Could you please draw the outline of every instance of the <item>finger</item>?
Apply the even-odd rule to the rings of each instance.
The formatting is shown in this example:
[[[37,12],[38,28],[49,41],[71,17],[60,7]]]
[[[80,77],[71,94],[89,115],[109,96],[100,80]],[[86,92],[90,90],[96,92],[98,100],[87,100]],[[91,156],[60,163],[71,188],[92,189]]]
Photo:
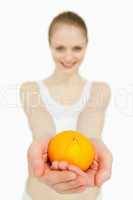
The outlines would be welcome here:
[[[58,161],[53,161],[51,167],[51,169],[58,170]]]
[[[96,176],[96,184],[97,186],[101,186],[103,183],[109,179],[110,179],[111,175],[111,171],[109,172],[110,171],[101,170],[100,171]]]
[[[103,153],[100,154],[99,159],[99,168],[97,172],[96,179],[96,183],[99,187],[101,185],[107,180],[111,177],[112,165],[113,160],[112,155],[108,149],[106,149],[108,148],[104,149]]]
[[[89,169],[98,170],[98,162],[95,160],[94,160],[90,167],[89,168]]]
[[[88,179],[88,186],[90,187],[94,187],[95,185],[95,180],[96,170],[90,169],[88,169],[86,173],[87,173]]]
[[[108,151],[107,147],[104,152],[100,155],[100,159],[101,163],[100,167],[104,169],[111,169],[112,168],[112,164],[113,160],[112,155],[110,151]]]
[[[58,192],[59,191],[59,193],[64,194],[69,194],[76,193],[80,193],[86,190],[86,186],[81,186],[67,190],[62,191],[61,189],[61,191],[59,190],[56,191]]]
[[[87,186],[91,186],[93,184],[90,184],[91,179],[88,178],[90,178],[87,173],[83,171],[78,167],[74,165],[69,165],[68,169],[71,171],[75,172],[79,177],[85,181],[85,185]],[[93,174],[93,178],[94,180],[94,176]]]
[[[58,164],[59,169],[63,170],[68,169],[69,164],[65,161],[60,161]]]
[[[76,165],[69,164],[68,167],[69,170],[74,172],[81,176],[86,176],[86,173],[82,171],[79,167],[75,166]]]
[[[68,194],[75,193],[80,193],[86,190],[86,186],[79,186],[81,187],[70,189],[71,190],[67,190],[64,192]]]
[[[68,163],[65,161],[53,161],[51,167],[51,169],[55,169],[56,170],[61,169],[59,170],[64,170],[68,169]]]
[[[61,183],[56,184],[52,187],[56,190],[61,191],[71,190],[75,188],[77,188],[83,186],[87,186],[86,183],[85,179],[84,179],[80,177],[80,178],[75,180]]]
[[[42,181],[43,181],[49,185],[53,186],[54,185],[56,184],[65,182],[70,181],[76,179],[76,174],[72,172],[66,171],[65,170],[63,171],[50,170],[42,177],[40,177]]]
[[[92,139],[92,141],[96,151],[95,160],[100,164],[100,168],[104,168],[108,169],[112,168],[113,157],[111,152],[110,151],[104,143],[104,142],[98,139]]]

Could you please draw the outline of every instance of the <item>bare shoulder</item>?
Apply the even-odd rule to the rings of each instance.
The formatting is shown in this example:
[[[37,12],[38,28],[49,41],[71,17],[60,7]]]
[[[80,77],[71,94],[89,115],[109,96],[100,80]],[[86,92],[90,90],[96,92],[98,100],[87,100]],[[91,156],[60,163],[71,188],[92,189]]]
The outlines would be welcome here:
[[[95,102],[98,107],[99,105],[102,109],[106,109],[107,105],[108,106],[111,96],[111,88],[107,82],[93,82],[92,87],[91,96],[92,94],[92,101],[94,101]]]
[[[95,93],[99,92],[106,96],[107,98],[107,96],[110,97],[111,93],[111,88],[107,82],[93,82],[93,88],[94,92],[97,92]]]
[[[36,82],[28,81],[23,83],[20,85],[20,91],[19,89],[20,95],[20,97],[21,101],[22,101],[29,98],[33,97],[34,94],[34,99],[36,95],[40,93],[39,92]]]
[[[34,82],[32,81],[29,81],[22,83],[20,86],[19,92],[20,96],[20,100],[24,110],[27,114],[30,112],[30,109],[36,106],[39,101],[40,103],[39,99],[40,95],[39,94],[39,90],[37,86],[37,84],[34,80]]]
[[[32,91],[37,91],[37,85],[35,81],[29,81],[22,83],[20,86],[20,93],[23,92],[21,93],[25,92]]]

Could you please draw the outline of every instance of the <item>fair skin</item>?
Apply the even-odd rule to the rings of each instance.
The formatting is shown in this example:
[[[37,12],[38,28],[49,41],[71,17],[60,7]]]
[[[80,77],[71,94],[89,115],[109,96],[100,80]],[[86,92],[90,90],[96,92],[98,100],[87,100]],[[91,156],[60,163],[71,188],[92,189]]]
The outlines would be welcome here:
[[[64,161],[60,162],[56,161],[50,164],[47,161],[47,145],[50,138],[55,132],[55,126],[52,118],[47,111],[44,104],[40,98],[40,103],[33,107],[40,97],[38,89],[35,83],[26,83],[22,85],[20,92],[22,103],[24,107],[24,110],[28,119],[29,125],[32,131],[33,141],[28,150],[28,165],[29,173],[28,190],[33,200],[42,200],[46,195],[42,185],[43,184],[48,186],[58,193],[65,194],[78,193],[83,191],[89,187],[95,186],[99,187],[107,180],[111,177],[112,157],[111,153],[103,142],[100,140],[101,136],[101,132],[103,127],[104,115],[110,96],[110,90],[106,83],[94,83],[93,86],[91,96],[91,100],[79,117],[77,125],[77,130],[86,133],[91,139],[97,152],[95,159],[91,167],[85,172],[78,168]],[[59,25],[55,30],[51,38],[50,48],[55,65],[55,71],[45,82],[55,99],[62,104],[67,105],[66,100],[68,96],[70,96],[69,103],[73,104],[74,100],[79,98],[85,81],[79,74],[79,68],[84,58],[87,46],[85,37],[81,28],[69,25]],[[30,99],[28,103],[22,98],[22,94],[33,93],[31,92],[38,94]],[[99,102],[97,99],[97,91],[102,91],[103,95]],[[96,200],[96,195],[92,195],[92,200]],[[47,121],[47,126],[45,126],[44,121]],[[65,89],[65,95],[63,92]],[[96,103],[100,102],[100,104]]]
[[[67,25],[59,25],[61,26],[57,27],[53,35],[52,35],[50,47],[52,56],[55,64],[55,70],[53,74],[48,81],[52,80],[53,83],[63,85],[68,87],[70,84],[70,86],[77,83],[77,82],[81,82],[82,78],[79,74],[79,68],[84,58],[87,46],[86,41],[86,39],[82,31],[78,27]],[[71,69],[69,68],[65,68],[64,69],[63,64],[65,64],[72,67]]]

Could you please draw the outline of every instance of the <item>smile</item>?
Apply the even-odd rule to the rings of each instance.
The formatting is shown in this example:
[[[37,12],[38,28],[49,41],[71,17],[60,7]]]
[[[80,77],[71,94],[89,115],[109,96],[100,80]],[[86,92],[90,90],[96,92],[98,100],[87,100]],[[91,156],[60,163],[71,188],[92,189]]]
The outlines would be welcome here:
[[[69,63],[61,63],[64,67],[68,68],[72,68],[75,64],[77,62],[72,63],[71,64]]]

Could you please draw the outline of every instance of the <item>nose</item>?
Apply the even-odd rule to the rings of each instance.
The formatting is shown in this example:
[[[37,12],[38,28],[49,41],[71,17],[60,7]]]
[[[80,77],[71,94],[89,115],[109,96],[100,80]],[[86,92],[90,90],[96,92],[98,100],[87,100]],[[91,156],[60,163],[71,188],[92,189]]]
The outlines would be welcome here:
[[[73,60],[73,55],[71,51],[69,51],[65,53],[64,57],[64,61],[68,63],[71,63]]]

